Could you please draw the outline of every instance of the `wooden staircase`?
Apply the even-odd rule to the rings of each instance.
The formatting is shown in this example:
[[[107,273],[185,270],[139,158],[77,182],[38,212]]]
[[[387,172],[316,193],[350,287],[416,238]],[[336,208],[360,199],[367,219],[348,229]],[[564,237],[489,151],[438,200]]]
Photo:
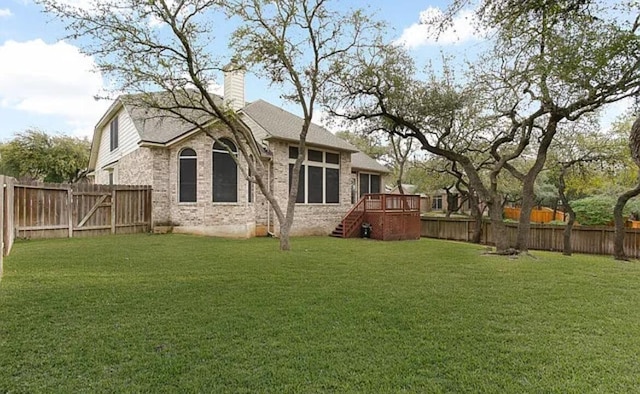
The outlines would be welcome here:
[[[331,233],[330,236],[340,238],[344,238],[344,227],[342,223],[341,221]]]
[[[329,236],[344,238],[360,237],[364,220],[375,224],[376,228],[370,229],[369,236],[375,239],[384,240],[419,239],[421,230],[420,213],[420,195],[403,195],[375,193],[373,194],[365,194],[349,211]]]
[[[330,236],[334,237],[343,238],[358,237],[364,217],[365,211],[365,202],[366,194],[355,204],[343,218],[342,220],[331,233]]]

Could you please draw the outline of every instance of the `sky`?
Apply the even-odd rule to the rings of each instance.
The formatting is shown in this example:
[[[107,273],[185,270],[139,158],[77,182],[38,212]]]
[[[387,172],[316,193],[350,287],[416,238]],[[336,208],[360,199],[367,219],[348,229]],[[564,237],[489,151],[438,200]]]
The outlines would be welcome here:
[[[9,140],[17,133],[30,128],[36,128],[51,133],[60,133],[82,137],[91,137],[95,125],[112,102],[105,100],[95,100],[95,96],[102,93],[109,82],[95,68],[95,59],[82,54],[74,42],[62,40],[66,33],[63,24],[44,12],[42,7],[30,0],[0,0],[0,141]],[[466,10],[457,17],[452,28],[442,34],[436,42],[429,33],[427,26],[419,23],[421,19],[438,12],[446,7],[448,1],[418,0],[359,0],[340,0],[341,5],[356,7],[368,6],[375,15],[387,24],[387,37],[407,47],[420,66],[430,61],[438,62],[444,52],[454,57],[459,64],[482,47],[483,39],[474,31],[471,10]],[[297,114],[301,112],[295,105],[280,99],[281,89],[249,72],[246,77],[245,90],[245,100],[250,101],[263,99]],[[228,53],[227,38],[224,31],[217,39],[213,51],[224,55]],[[609,108],[604,123],[609,122],[626,109],[626,102]],[[73,5],[87,6],[92,0],[60,0]],[[314,120],[318,123],[324,123],[323,113],[318,112]],[[222,85],[222,74],[215,82]]]

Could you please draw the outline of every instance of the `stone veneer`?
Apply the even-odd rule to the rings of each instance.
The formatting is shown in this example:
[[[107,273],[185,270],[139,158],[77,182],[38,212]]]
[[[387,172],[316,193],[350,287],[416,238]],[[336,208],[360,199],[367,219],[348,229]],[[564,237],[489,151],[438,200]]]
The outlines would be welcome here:
[[[294,216],[294,221],[291,231],[291,235],[328,235],[336,226],[351,207],[351,158],[349,153],[342,152],[340,164],[340,204],[296,204]],[[273,154],[273,191],[283,210],[286,210],[289,190],[289,149],[290,143],[281,141],[270,141],[269,147]],[[274,216],[272,222],[277,234],[279,231],[279,226]]]
[[[116,165],[119,184],[151,184],[153,188],[153,220],[155,225],[174,225],[174,232],[182,232],[221,236],[244,237],[256,236],[256,227],[262,229],[259,233],[264,234],[269,223],[274,233],[279,234],[279,225],[273,210],[269,211],[270,206],[257,185],[253,186],[254,199],[252,203],[248,203],[248,186],[242,172],[238,170],[238,203],[212,203],[212,153],[213,139],[205,133],[198,133],[168,148],[158,147],[142,147],[120,159]],[[351,165],[350,154],[342,152],[340,166],[340,204],[296,204],[292,235],[327,235],[332,231],[351,206]],[[283,211],[285,211],[289,192],[288,169],[289,162],[288,153],[290,143],[282,141],[269,141],[269,148],[273,154],[270,171],[270,180],[272,189]],[[197,203],[178,203],[178,160],[179,154],[183,148],[191,148],[197,153]],[[223,128],[211,131],[223,138],[226,134]],[[97,176],[96,183],[108,183],[103,180]],[[244,159],[240,156],[241,166]]]

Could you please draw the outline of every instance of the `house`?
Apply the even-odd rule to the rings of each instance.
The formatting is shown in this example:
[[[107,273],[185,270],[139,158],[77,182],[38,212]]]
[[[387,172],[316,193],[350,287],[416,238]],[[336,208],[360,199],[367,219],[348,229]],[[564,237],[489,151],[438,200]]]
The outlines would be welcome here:
[[[213,139],[209,133],[237,153],[237,145],[228,129],[214,118],[206,123],[207,133],[179,119],[159,117],[157,111],[136,105],[132,95],[117,98],[95,126],[88,173],[96,184],[152,185],[153,191],[153,221],[155,225],[173,226],[173,231],[221,236],[248,237],[280,232],[272,208],[257,186],[247,181],[237,166],[247,167],[244,159],[238,154],[238,165],[227,148]],[[291,235],[327,235],[363,193],[380,193],[388,169],[322,127],[312,124],[307,137],[307,151],[300,177],[300,186]],[[290,170],[297,155],[298,136],[303,122],[301,118],[263,100],[244,103],[244,75],[242,71],[225,72],[223,100],[237,112],[243,126],[248,128],[259,146],[265,147],[262,159],[268,168],[269,186],[282,207],[286,207],[291,179]]]

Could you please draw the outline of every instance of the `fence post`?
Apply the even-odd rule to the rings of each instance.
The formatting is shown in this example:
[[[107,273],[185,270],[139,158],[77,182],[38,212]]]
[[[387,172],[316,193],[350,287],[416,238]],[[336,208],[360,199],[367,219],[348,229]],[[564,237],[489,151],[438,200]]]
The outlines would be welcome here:
[[[111,198],[111,233],[114,234],[116,233],[116,190],[115,186],[113,186]]]
[[[68,221],[68,237],[71,238],[73,237],[73,224],[74,226],[73,219],[73,191],[71,187],[70,186],[67,190],[67,199]]]
[[[0,241],[1,245],[0,256],[0,278],[2,277],[3,271],[3,265],[5,245],[4,238],[4,221],[6,218],[4,217],[5,205],[6,201],[4,197],[5,195],[5,191],[6,187],[5,182],[5,176],[0,174],[0,182],[3,186],[2,191],[0,191]]]

